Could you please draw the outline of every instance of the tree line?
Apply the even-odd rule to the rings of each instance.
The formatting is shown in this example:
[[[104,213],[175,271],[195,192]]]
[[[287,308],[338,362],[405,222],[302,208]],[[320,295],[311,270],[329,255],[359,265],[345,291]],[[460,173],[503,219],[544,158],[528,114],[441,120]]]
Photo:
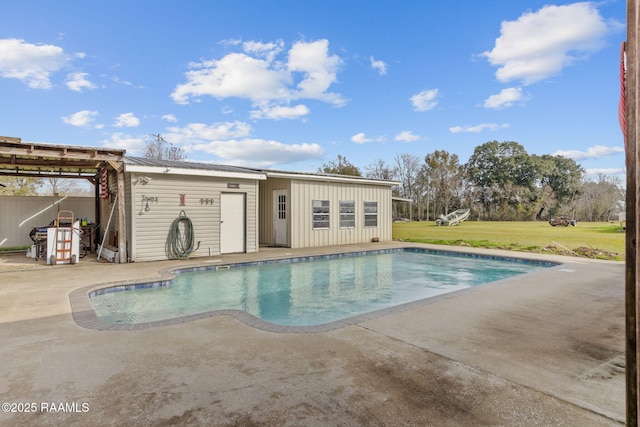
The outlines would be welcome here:
[[[493,140],[476,147],[466,164],[461,164],[458,156],[445,150],[437,150],[422,157],[406,153],[397,154],[391,161],[380,159],[365,167],[365,174],[340,154],[336,160],[323,164],[318,172],[366,177],[376,179],[398,181],[399,185],[393,189],[393,196],[412,200],[412,204],[394,203],[394,217],[421,220],[435,220],[438,216],[460,208],[472,208],[472,218],[484,220],[545,220],[554,215],[567,215],[580,221],[608,221],[617,218],[617,213],[623,210],[625,192],[620,179],[602,174],[595,180],[586,180],[584,169],[572,159],[557,155],[531,155],[516,141],[497,142]],[[0,177],[0,194],[26,195],[45,194],[92,194],[89,190],[79,191],[75,181],[56,178],[39,179],[19,177]],[[168,160],[184,160],[186,156],[183,150],[168,143],[160,134],[154,134],[146,142],[144,157]]]
[[[458,156],[445,150],[437,150],[422,157],[406,153],[397,154],[390,163],[382,158],[367,166],[364,173],[340,154],[337,160],[323,164],[319,172],[360,176],[371,178],[398,181],[399,185],[393,191],[394,196],[410,199],[412,203],[395,204],[394,213],[395,218],[412,218],[418,220],[434,220],[440,215],[462,208],[471,208],[473,219],[510,221],[515,220],[546,220],[552,216],[563,214],[582,221],[602,221],[617,220],[617,215],[623,208],[625,193],[620,179],[602,174],[595,180],[586,180],[584,169],[572,159],[558,155],[529,155],[520,143],[510,141],[500,142],[493,140],[480,145],[475,148],[467,163],[461,164]]]

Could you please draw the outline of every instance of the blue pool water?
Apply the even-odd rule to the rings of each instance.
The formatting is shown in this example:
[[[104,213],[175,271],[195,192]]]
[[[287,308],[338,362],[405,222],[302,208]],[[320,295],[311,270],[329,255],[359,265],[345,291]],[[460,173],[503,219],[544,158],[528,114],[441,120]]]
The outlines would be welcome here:
[[[527,273],[554,265],[547,263],[446,254],[414,249],[410,250],[398,250],[355,256],[343,256],[308,261],[290,260],[216,270],[178,272],[173,281],[98,290],[90,293],[90,300],[99,319],[106,322],[132,324],[170,319],[219,310],[242,310],[270,323],[291,326],[319,325],[373,311]]]

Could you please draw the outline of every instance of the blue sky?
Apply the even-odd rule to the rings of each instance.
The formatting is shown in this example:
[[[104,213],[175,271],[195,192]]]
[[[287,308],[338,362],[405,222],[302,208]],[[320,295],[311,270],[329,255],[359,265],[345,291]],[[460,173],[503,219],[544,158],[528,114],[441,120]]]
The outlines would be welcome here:
[[[162,134],[166,140],[184,149],[189,160],[296,171],[314,171],[340,154],[363,170],[380,158],[392,164],[395,156],[405,152],[422,157],[436,150],[447,150],[466,162],[476,146],[492,140],[520,142],[530,154],[560,154],[573,158],[589,172],[623,176],[624,152],[618,117],[620,43],[625,40],[625,0],[590,2],[511,0],[444,2],[408,0],[212,1],[35,1],[5,2],[0,15],[0,135],[20,137],[23,141],[126,149],[128,155],[141,155],[150,134]]]

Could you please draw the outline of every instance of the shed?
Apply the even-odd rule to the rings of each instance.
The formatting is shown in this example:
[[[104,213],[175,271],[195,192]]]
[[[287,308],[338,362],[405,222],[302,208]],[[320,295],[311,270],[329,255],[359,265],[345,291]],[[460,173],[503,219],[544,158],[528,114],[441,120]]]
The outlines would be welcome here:
[[[209,256],[230,253],[258,252],[258,182],[267,179],[262,172],[239,167],[192,162],[159,160],[126,156],[125,161],[125,189],[127,234],[130,238],[129,247],[129,261],[145,261],[165,259],[171,257],[167,249],[170,243],[172,226],[178,218],[186,218],[185,224],[189,224],[193,231],[194,250],[191,256]]]
[[[281,246],[295,248],[364,243],[374,241],[392,241],[392,188],[399,184],[396,182],[341,175],[300,173],[264,170],[267,179],[259,184],[259,216],[260,244],[267,246]]]

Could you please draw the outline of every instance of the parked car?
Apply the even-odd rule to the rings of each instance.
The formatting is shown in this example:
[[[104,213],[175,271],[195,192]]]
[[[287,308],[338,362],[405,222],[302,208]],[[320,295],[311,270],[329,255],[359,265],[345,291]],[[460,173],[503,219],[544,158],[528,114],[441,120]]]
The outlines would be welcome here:
[[[560,216],[555,216],[550,218],[548,223],[552,226],[560,225],[562,226],[566,226],[570,225],[575,226],[577,222],[573,219],[566,215],[558,215]]]

